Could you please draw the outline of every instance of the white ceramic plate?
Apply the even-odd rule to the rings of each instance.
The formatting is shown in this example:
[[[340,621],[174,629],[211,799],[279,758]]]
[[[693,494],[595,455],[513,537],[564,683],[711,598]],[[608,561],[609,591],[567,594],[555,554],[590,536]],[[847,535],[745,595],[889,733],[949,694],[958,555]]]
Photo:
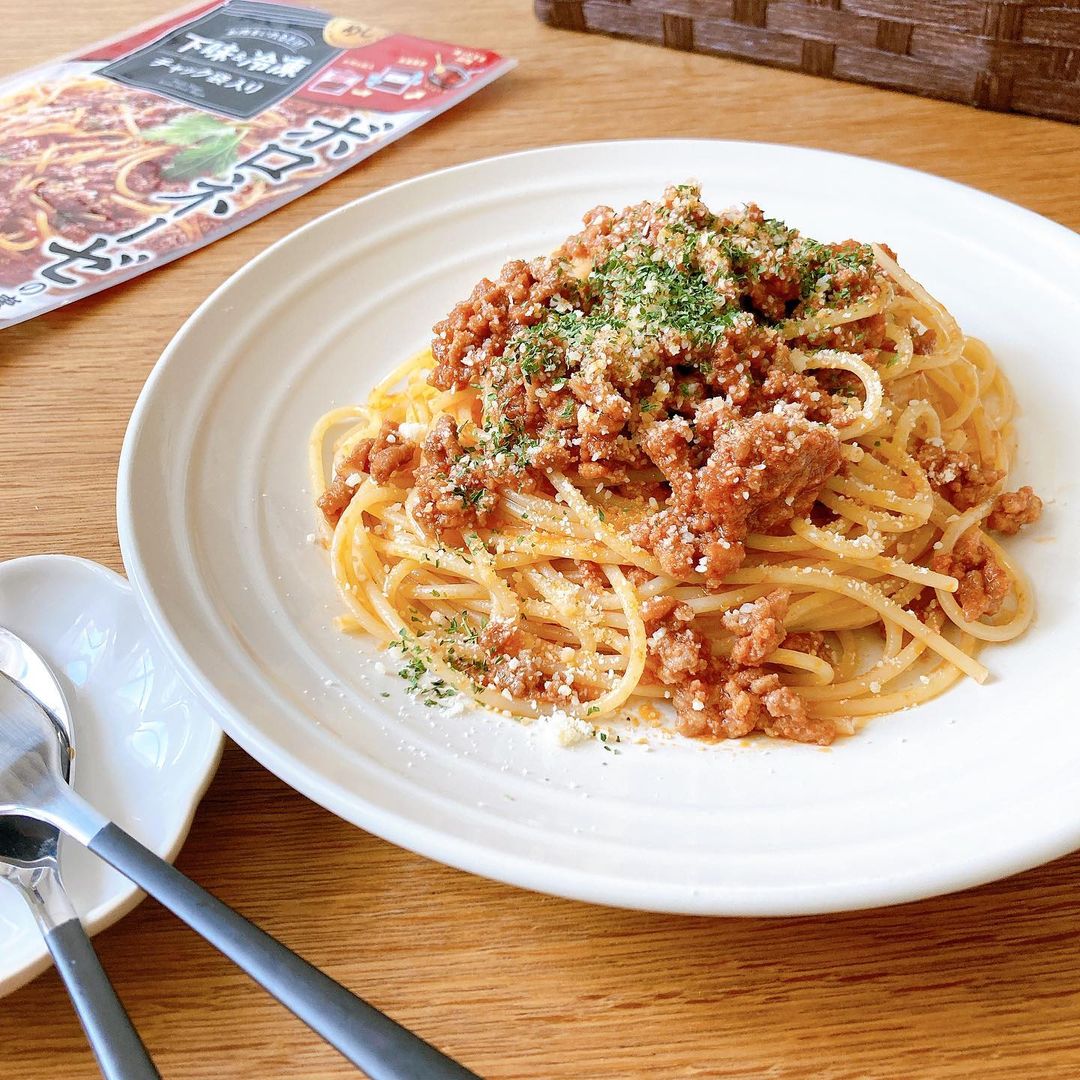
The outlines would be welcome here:
[[[172,861],[186,837],[196,807],[216,769],[223,742],[221,730],[180,679],[174,666],[148,631],[126,580],[99,564],[65,556],[45,555],[0,562],[0,624],[17,634],[43,657],[60,681],[73,716],[77,762],[74,775],[76,789],[92,803],[161,856]],[[117,921],[144,896],[133,884],[75,843],[62,840],[61,867],[67,890],[88,929],[94,934]],[[47,950],[26,905],[11,886],[0,880],[0,996],[30,980],[50,963]]]
[[[871,161],[782,146],[674,140],[570,146],[488,160],[412,180],[346,206],[276,244],[213,294],[172,342],[145,388],[124,443],[119,486],[120,533],[126,566],[146,610],[177,662],[200,684],[234,738],[275,773],[335,813],[402,846],[484,875],[556,894],[622,906],[711,914],[809,913],[895,902],[966,886],[1025,868],[1080,845],[1080,728],[1067,684],[1080,657],[1080,529],[1076,492],[1080,373],[1073,356],[1080,317],[1080,239],[1027,211],[950,182]],[[305,540],[314,525],[304,463],[309,428],[325,408],[359,400],[384,372],[427,342],[431,324],[506,258],[550,251],[599,201],[620,207],[688,177],[699,178],[713,207],[750,199],[820,239],[887,239],[911,272],[947,303],[968,331],[989,340],[1015,384],[1023,412],[1015,482],[1033,481],[1049,504],[1043,521],[1014,546],[1033,575],[1039,601],[1038,623],[1021,642],[985,653],[995,677],[982,689],[968,681],[920,710],[881,719],[830,750],[762,742],[707,747],[678,740],[651,752],[631,744],[615,756],[594,743],[571,751],[549,746],[536,730],[494,718],[452,718],[409,702],[397,677],[379,672],[374,648],[334,631],[330,619],[340,611],[324,553]]]

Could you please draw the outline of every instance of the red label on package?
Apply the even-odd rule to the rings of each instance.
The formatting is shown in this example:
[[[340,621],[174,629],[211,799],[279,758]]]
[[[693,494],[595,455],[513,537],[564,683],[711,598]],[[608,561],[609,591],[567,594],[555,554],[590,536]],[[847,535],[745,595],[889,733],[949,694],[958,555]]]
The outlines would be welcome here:
[[[111,286],[212,242],[335,176],[508,71],[514,63],[491,51],[390,33],[361,22],[271,0],[226,0],[193,7],[113,40],[0,82],[0,327],[13,324]]]

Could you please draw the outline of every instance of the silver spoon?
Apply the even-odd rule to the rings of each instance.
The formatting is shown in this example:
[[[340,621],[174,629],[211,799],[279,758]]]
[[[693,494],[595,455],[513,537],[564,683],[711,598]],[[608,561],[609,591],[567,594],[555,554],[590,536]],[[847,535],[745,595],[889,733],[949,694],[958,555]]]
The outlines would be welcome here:
[[[225,954],[373,1080],[478,1080],[477,1076],[374,1008],[201,888],[103,816],[63,781],[63,758],[67,750],[45,708],[21,687],[0,671],[0,816],[23,815],[51,824],[87,847],[149,893]]]
[[[118,998],[65,891],[61,877],[58,854],[60,833],[55,826],[28,818],[0,817],[0,877],[10,882],[25,899],[41,931],[106,1080],[160,1080],[160,1076],[121,1002]],[[39,655],[15,635],[0,626],[0,670],[35,697],[54,725],[61,745],[59,761],[64,782],[70,783],[75,738],[67,703],[55,676]]]

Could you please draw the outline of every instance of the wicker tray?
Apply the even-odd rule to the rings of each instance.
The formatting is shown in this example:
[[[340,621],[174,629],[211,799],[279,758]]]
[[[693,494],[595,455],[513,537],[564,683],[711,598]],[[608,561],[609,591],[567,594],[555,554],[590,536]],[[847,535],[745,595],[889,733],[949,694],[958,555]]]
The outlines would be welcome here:
[[[613,34],[693,51],[730,57],[1005,111],[1014,111],[1080,123],[1080,0],[760,0],[534,0],[538,17],[556,27]]]

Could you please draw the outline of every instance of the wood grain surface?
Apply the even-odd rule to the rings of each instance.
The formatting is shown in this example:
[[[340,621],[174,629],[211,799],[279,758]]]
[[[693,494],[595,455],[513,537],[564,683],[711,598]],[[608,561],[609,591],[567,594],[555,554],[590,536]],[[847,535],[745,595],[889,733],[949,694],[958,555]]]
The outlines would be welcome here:
[[[1071,1078],[1080,1075],[1080,854],[985,888],[896,908],[821,918],[710,920],[615,911],[529,894],[436,865],[347,826],[288,788],[231,746],[178,862],[183,869],[335,976],[490,1078],[724,1077],[729,1078]],[[0,558],[53,550],[84,555],[121,570],[114,515],[114,482],[122,434],[137,393],[165,343],[208,292],[273,241],[324,212],[394,181],[472,158],[541,145],[608,137],[691,135],[778,141],[853,152],[927,170],[1016,201],[1076,229],[1080,224],[1080,127],[999,114],[728,61],[549,29],[534,22],[529,0],[339,0],[337,11],[421,35],[492,47],[521,59],[517,71],[349,173],[223,241],[136,281],[0,333]],[[357,1075],[336,1054],[152,901],[97,939],[105,963],[166,1078],[324,1078]],[[50,972],[0,1004],[0,1078],[79,1080],[98,1075],[58,980]],[[98,0],[94,3],[0,0],[0,74],[28,66],[168,10],[171,0]]]

